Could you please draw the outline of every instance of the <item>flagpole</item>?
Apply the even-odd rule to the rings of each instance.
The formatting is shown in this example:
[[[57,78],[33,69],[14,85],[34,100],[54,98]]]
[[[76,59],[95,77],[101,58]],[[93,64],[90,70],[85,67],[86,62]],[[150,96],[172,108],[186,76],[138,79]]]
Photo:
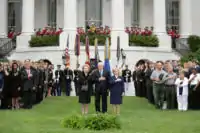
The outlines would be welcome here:
[[[75,56],[77,57],[76,65],[76,69],[78,69],[79,65],[79,56]]]

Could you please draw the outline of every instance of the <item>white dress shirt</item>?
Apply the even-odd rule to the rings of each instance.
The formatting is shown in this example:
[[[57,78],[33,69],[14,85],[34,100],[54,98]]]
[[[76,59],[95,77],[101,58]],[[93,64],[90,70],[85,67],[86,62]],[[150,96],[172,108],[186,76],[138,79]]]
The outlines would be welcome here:
[[[199,84],[197,83],[200,82],[200,74],[196,74],[196,77],[192,80],[190,84],[193,85]],[[191,74],[189,80],[193,78],[195,75],[193,74]]]

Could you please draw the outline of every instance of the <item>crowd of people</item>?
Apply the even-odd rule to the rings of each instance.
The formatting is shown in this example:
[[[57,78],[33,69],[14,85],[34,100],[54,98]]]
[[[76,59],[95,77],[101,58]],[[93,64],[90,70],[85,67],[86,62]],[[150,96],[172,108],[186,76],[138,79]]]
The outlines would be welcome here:
[[[133,75],[133,80],[135,85],[136,95],[137,96],[142,97],[146,97],[150,103],[154,104],[156,108],[163,109],[175,109],[178,105],[178,110],[183,111],[185,111],[189,109],[200,109],[200,104],[199,100],[200,94],[199,86],[200,80],[199,74],[200,72],[200,68],[196,61],[185,62],[183,68],[178,61],[165,61],[167,62],[158,61],[155,63],[147,61],[145,61],[137,66],[134,71],[132,77]]]
[[[43,100],[43,98],[50,94],[50,90],[48,93],[48,88],[52,88],[53,78],[53,69],[52,65],[46,65],[48,64],[42,61],[34,62],[29,61],[31,60],[25,60],[24,62],[16,61],[9,62],[4,63],[0,63],[0,90],[1,108],[4,109],[18,109],[22,107],[28,109],[32,108],[33,105],[39,103]]]
[[[182,67],[179,61],[168,61],[164,62],[160,61],[154,62],[146,60],[140,60],[136,65],[134,71],[131,71],[126,64],[125,69],[113,68],[111,72],[104,70],[104,64],[100,61],[96,69],[92,69],[88,64],[83,65],[82,70],[78,67],[72,70],[68,65],[63,71],[60,65],[58,65],[56,71],[53,66],[49,61],[43,60],[32,62],[28,59],[23,62],[17,61],[13,61],[9,63],[0,63],[0,75],[1,107],[3,109],[17,109],[21,108],[30,109],[33,105],[41,102],[45,97],[52,96],[61,96],[62,92],[65,92],[66,96],[70,96],[72,89],[72,83],[73,81],[76,94],[82,107],[82,114],[88,114],[88,106],[91,101],[91,96],[95,95],[95,106],[96,112],[107,113],[107,96],[110,95],[110,102],[113,106],[113,113],[120,114],[120,106],[123,100],[123,96],[130,90],[134,90],[131,85],[134,83],[135,92],[136,96],[148,99],[149,103],[154,104],[157,109],[174,109],[178,108],[178,110],[183,111],[190,109],[200,109],[200,92],[199,88],[200,78],[200,66],[194,61],[186,62]],[[102,101],[102,107],[100,107],[100,101]]]

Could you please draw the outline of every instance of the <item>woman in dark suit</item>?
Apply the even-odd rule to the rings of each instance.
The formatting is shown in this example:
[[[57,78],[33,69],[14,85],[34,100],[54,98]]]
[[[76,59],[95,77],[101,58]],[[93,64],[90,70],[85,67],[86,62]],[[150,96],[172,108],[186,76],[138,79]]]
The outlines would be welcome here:
[[[114,75],[111,77],[110,82],[110,103],[113,107],[113,113],[119,115],[120,113],[120,104],[122,104],[122,98],[124,91],[124,84],[123,77],[119,76],[119,68],[118,70],[117,68],[113,70]]]
[[[147,98],[150,104],[151,102],[153,104],[154,103],[153,98],[154,100],[153,93],[153,88],[152,84],[153,84],[151,79],[150,78],[151,75],[153,71],[150,67],[150,63],[148,62],[146,62],[145,65],[145,72],[144,70],[145,74],[145,80],[146,94]]]
[[[12,109],[19,109],[20,105],[19,107],[19,101],[21,86],[21,75],[18,68],[18,64],[17,63],[13,63],[12,65],[12,69],[10,75],[10,84],[11,82],[10,87],[11,92],[12,104]]]
[[[90,69],[89,65],[85,64],[83,67],[83,71],[79,74],[79,84],[80,86],[78,91],[79,93],[79,102],[82,106],[82,114],[87,114],[88,112],[88,104],[90,104],[91,100],[92,83],[92,79],[91,77],[92,77],[90,73]]]

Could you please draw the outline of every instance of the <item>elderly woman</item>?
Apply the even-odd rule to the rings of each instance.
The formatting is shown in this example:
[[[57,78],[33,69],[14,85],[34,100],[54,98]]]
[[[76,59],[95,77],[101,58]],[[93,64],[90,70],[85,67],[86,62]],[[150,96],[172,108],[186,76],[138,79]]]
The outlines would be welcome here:
[[[92,83],[92,77],[90,73],[90,69],[89,65],[85,64],[83,67],[83,71],[79,74],[79,81],[80,87],[78,93],[79,91],[79,102],[82,106],[82,114],[87,114],[88,112],[88,104],[90,104],[91,100]]]
[[[124,91],[124,84],[123,77],[119,76],[119,69],[115,68],[114,70],[113,68],[113,74],[115,74],[111,77],[110,82],[111,86],[110,87],[110,103],[113,107],[113,113],[119,115],[120,113],[120,104],[122,104],[122,98]]]

